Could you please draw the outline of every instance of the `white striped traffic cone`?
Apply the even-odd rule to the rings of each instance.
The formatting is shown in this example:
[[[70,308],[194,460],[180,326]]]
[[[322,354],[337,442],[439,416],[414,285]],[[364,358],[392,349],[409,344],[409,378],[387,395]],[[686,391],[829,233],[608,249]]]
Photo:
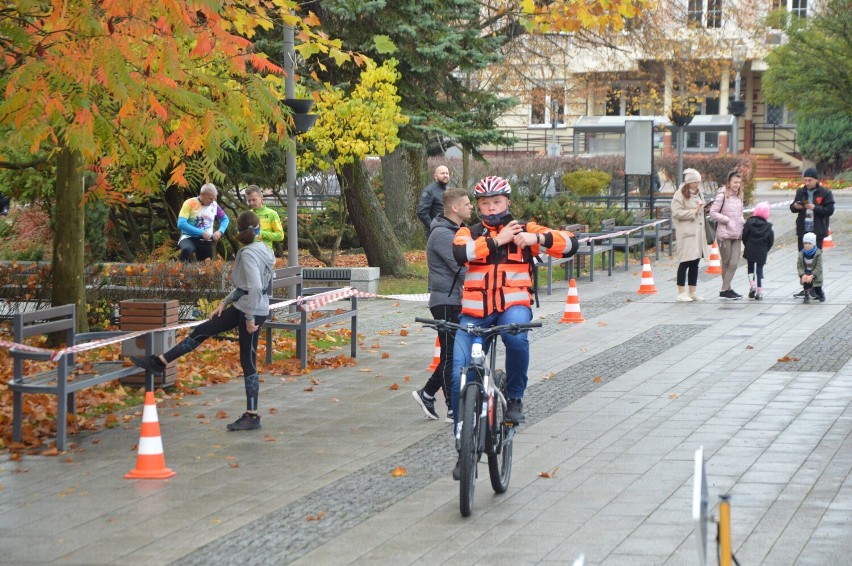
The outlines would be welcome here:
[[[643,261],[643,265],[642,276],[639,289],[637,294],[654,294],[658,292],[655,286],[651,269],[649,258],[645,257]]]
[[[709,264],[707,269],[705,273],[710,274],[722,274],[721,263],[721,259],[716,241],[714,241],[712,245],[709,260]]]
[[[834,245],[831,234],[831,230],[829,228],[827,238],[824,238],[822,248],[823,250],[829,248],[835,247],[835,243]]]
[[[428,371],[435,371],[440,362],[440,357],[441,351],[439,338],[436,336],[433,358],[432,364],[428,367]]]
[[[585,320],[580,312],[579,299],[575,279],[572,278],[569,282],[569,287],[563,316],[559,321],[565,323],[576,323],[582,322]]]
[[[174,471],[165,466],[162,441],[156,407],[156,403],[153,392],[148,391],[145,395],[145,399],[136,467],[123,477],[127,479],[166,479],[175,475]]]

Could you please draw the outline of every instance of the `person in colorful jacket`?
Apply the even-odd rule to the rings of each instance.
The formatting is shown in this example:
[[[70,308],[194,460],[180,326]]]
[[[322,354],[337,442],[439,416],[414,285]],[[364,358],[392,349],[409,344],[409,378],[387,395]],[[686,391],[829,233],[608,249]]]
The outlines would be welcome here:
[[[177,228],[181,230],[181,236],[178,242],[181,262],[190,262],[194,256],[199,261],[213,258],[215,245],[227,229],[229,222],[228,217],[216,201],[218,192],[215,186],[210,182],[201,187],[199,196],[188,199],[184,202],[178,216]],[[214,225],[217,220],[219,224],[218,229],[214,231]]]
[[[258,185],[249,185],[245,190],[245,196],[248,204],[258,216],[260,220],[260,239],[274,252],[273,243],[283,241],[284,237],[284,231],[278,213],[274,210],[264,205],[262,191]]]
[[[474,194],[481,221],[473,225],[460,227],[453,241],[454,256],[459,265],[468,265],[462,288],[461,325],[491,326],[515,323],[528,323],[532,319],[534,259],[542,250],[553,257],[562,258],[573,256],[578,248],[577,238],[570,232],[552,229],[534,222],[520,222],[512,218],[509,210],[511,187],[508,181],[495,175],[483,179],[474,187]],[[506,420],[518,424],[524,421],[522,401],[527,384],[527,374],[529,363],[529,345],[527,331],[515,335],[503,334],[502,338],[506,348],[506,365],[508,402]],[[457,425],[458,415],[458,401],[461,367],[469,365],[472,335],[460,330],[456,335],[453,357],[452,408]]]

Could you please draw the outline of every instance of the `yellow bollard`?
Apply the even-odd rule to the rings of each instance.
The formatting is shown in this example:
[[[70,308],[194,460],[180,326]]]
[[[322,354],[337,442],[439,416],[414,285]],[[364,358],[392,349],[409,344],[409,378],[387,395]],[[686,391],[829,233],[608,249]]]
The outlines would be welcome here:
[[[731,528],[730,519],[730,496],[726,494],[720,495],[719,514],[719,562],[720,566],[732,566]]]

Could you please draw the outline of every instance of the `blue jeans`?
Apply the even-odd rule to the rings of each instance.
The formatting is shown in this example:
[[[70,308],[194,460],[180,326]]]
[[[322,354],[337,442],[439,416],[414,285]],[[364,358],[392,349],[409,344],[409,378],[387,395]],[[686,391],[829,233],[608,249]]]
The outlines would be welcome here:
[[[527,373],[529,364],[529,349],[528,332],[524,331],[516,335],[506,333],[500,334],[506,349],[505,369],[507,376],[507,398],[523,398],[528,379]],[[452,409],[455,423],[458,422],[458,406],[461,368],[469,365],[473,336],[462,330],[458,330],[456,334],[453,355]],[[530,322],[532,318],[532,312],[529,307],[521,306],[512,306],[503,312],[494,312],[483,318],[473,317],[461,314],[459,324],[464,327],[468,324],[481,327],[487,327],[515,323],[521,324]]]

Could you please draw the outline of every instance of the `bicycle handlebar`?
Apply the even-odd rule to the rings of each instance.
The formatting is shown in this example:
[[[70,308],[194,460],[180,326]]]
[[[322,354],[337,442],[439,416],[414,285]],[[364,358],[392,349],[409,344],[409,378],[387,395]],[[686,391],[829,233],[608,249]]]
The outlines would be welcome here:
[[[468,327],[444,320],[439,320],[416,317],[415,322],[422,323],[429,327],[440,329],[447,329],[460,330],[484,338],[490,335],[506,331],[514,335],[530,329],[543,327],[541,322],[517,323],[487,327]]]

